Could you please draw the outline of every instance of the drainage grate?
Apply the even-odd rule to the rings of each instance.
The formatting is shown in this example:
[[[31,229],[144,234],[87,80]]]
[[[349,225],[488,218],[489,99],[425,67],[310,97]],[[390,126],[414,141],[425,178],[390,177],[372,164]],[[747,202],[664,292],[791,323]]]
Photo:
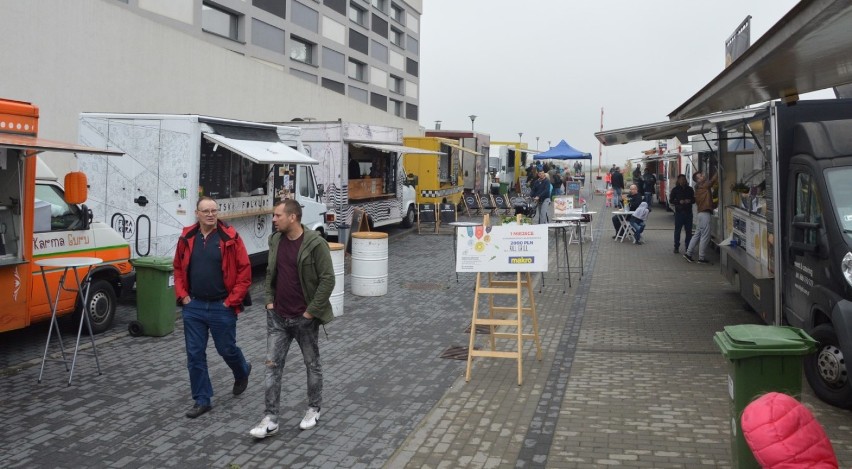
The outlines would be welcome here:
[[[486,325],[478,325],[476,329],[476,333],[477,335],[482,334],[490,334],[490,327]],[[469,323],[464,332],[469,334],[471,330],[471,326]]]
[[[441,353],[440,358],[452,359],[457,360],[467,360],[468,356],[468,352],[469,348],[466,346],[451,346]],[[474,349],[478,351],[479,347],[476,347]]]
[[[442,290],[447,288],[446,284],[441,283],[429,282],[410,282],[402,284],[402,288],[410,290],[430,291],[431,290]]]

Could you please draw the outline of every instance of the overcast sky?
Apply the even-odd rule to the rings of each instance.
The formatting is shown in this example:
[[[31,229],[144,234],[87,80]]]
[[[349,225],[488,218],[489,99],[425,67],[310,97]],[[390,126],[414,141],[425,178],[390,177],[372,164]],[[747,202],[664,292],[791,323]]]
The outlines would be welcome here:
[[[437,119],[442,121],[442,129],[471,129],[470,114],[476,114],[475,130],[490,134],[492,140],[517,140],[519,131],[531,148],[546,148],[563,139],[579,150],[591,153],[597,165],[599,147],[593,133],[600,130],[600,112],[604,108],[603,126],[605,130],[667,120],[667,115],[723,70],[725,41],[744,18],[751,14],[751,40],[752,44],[796,4],[797,0],[725,0],[716,2],[671,0],[424,0],[421,28],[420,123],[430,130]],[[645,142],[603,148],[603,164],[620,164],[654,144]]]

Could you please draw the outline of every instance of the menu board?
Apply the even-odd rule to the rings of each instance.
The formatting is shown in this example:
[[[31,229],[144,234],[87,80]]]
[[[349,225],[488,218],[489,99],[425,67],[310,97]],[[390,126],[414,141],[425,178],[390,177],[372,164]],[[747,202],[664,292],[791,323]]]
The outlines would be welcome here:
[[[548,268],[548,225],[511,225],[489,226],[478,225],[458,228],[456,268],[456,272],[546,272]]]
[[[211,197],[215,199],[231,198],[230,188],[231,164],[232,153],[228,150],[222,147],[218,147],[215,152],[213,151],[214,145],[207,140],[203,140],[201,146],[201,152],[199,174],[199,194]]]

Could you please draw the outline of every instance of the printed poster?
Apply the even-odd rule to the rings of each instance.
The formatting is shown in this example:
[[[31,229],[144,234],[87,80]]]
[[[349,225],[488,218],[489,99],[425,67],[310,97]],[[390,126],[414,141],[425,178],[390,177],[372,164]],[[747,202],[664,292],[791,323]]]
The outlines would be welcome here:
[[[571,196],[557,196],[553,198],[553,202],[554,218],[563,218],[569,216],[570,211],[572,211],[574,207],[574,198]]]
[[[462,227],[458,230],[456,268],[456,272],[546,272],[548,268],[548,227],[544,225],[518,225],[480,226]]]

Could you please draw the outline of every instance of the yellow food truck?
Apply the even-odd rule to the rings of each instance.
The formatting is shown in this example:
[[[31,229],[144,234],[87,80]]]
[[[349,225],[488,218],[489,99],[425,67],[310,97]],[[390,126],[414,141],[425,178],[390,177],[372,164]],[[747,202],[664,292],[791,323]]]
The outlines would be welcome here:
[[[467,153],[476,157],[482,154],[471,149],[462,147],[457,140],[438,137],[403,137],[404,146],[434,151],[439,154],[414,154],[408,153],[404,155],[403,165],[407,174],[416,176],[417,182],[415,186],[416,196],[416,203],[451,203],[458,204],[461,200],[465,182],[461,154]]]

